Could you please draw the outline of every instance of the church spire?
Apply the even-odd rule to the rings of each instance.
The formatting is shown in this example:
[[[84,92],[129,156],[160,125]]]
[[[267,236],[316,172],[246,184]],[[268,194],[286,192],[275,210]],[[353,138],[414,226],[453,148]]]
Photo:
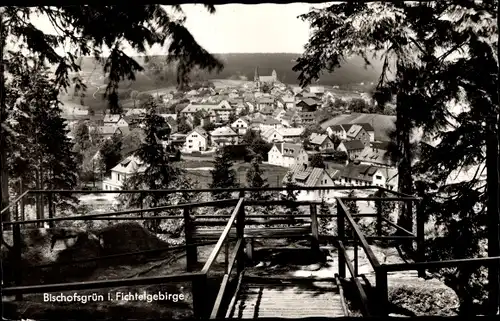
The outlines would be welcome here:
[[[254,81],[257,82],[259,81],[259,78],[258,67],[255,68]]]

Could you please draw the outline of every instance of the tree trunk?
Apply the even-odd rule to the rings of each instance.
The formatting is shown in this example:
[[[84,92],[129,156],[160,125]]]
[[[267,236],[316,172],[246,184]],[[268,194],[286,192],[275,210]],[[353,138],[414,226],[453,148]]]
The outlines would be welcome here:
[[[0,80],[0,192],[1,194],[0,209],[3,209],[9,205],[9,196],[8,173],[7,160],[6,133],[3,126],[7,117],[5,95],[4,61],[4,55],[5,37],[3,25],[2,14],[0,14]],[[0,218],[2,222],[7,222],[11,220],[10,211],[6,211]]]

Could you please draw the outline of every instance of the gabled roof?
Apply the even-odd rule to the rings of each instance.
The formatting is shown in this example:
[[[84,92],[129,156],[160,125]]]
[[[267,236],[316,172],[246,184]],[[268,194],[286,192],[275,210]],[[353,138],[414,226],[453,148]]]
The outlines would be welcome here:
[[[250,121],[249,120],[245,115],[244,117],[240,117],[235,121],[231,124],[231,126],[235,125],[238,122],[243,122],[248,125],[249,125]]]
[[[124,174],[133,174],[135,173],[144,171],[145,169],[144,163],[137,157],[135,156],[129,156],[123,160],[118,164],[110,170],[113,171],[118,172]]]
[[[309,138],[309,143],[315,145],[322,145],[325,141],[329,139],[328,135],[324,134],[312,133],[311,134]]]
[[[365,147],[362,152],[358,155],[356,159],[362,162],[368,162],[383,165],[391,165],[391,161],[390,160],[387,156],[387,151],[382,149],[376,149],[372,147]]]
[[[262,138],[267,141],[269,141],[270,137],[276,133],[282,136],[277,130],[273,128],[269,128],[261,134]],[[280,149],[281,145],[277,148]]]
[[[276,79],[272,76],[259,76],[259,81],[264,82],[274,82],[275,80]]]
[[[295,184],[302,186],[312,187],[317,185],[318,181],[324,173],[329,174],[323,168],[305,167],[301,164],[296,164],[291,167],[289,173],[292,172],[292,179]],[[284,185],[287,181],[287,176],[286,174],[282,181]]]
[[[217,128],[210,133],[211,136],[214,137],[221,137],[234,136],[238,136],[238,134],[228,126],[223,126],[225,127],[221,127]]]
[[[315,100],[310,98],[306,98],[301,100],[296,104],[300,104],[298,103],[302,102],[309,106],[313,106],[318,105],[318,102]]]
[[[274,103],[275,100],[273,98],[267,97],[260,97],[256,99],[257,103],[267,103],[269,104]]]
[[[281,150],[283,157],[293,157],[293,158],[297,157],[302,150],[304,150],[302,145],[300,144],[282,143]]]
[[[341,125],[335,125],[328,127],[334,132],[338,132],[344,130],[345,130],[343,126]]]
[[[106,114],[104,117],[103,121],[105,122],[116,123],[123,117],[121,115],[113,114]]]
[[[273,118],[267,117],[269,118],[264,119],[262,122],[263,125],[276,125],[281,124],[281,122]]]
[[[363,128],[362,126],[355,124],[351,126],[349,130],[348,130],[346,135],[349,137],[356,137]]]
[[[361,164],[357,165],[353,163],[348,163],[343,169],[339,175],[341,177],[371,182],[373,181],[373,177],[377,171],[379,171],[381,168],[371,165],[365,165]]]
[[[373,126],[369,123],[359,123],[355,125],[360,125],[364,130],[368,132],[370,131],[374,131],[374,130]]]
[[[293,136],[293,137],[302,135],[305,129],[303,128],[281,128],[277,131],[284,137],[288,137]]]
[[[269,106],[266,106],[259,111],[263,114],[271,115],[273,112],[273,108]]]
[[[285,96],[283,96],[279,99],[283,102],[286,103],[293,103],[295,102],[295,98],[292,96],[288,96],[289,95]]]
[[[359,140],[352,140],[350,141],[344,141],[340,144],[343,144],[344,146],[348,151],[353,150],[361,150],[365,148],[364,144]]]
[[[208,134],[204,129],[200,127],[197,127],[192,130],[192,131],[187,134],[187,136],[191,135],[192,133],[196,133],[200,135],[201,136],[206,139],[207,137],[208,139]]]

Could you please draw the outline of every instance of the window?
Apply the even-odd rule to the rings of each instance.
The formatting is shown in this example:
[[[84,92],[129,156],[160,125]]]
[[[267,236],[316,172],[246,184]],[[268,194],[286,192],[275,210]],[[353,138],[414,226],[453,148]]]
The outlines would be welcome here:
[[[195,134],[193,134],[192,137],[199,137]]]
[[[381,180],[382,178],[382,176],[380,175],[376,175],[376,179]]]
[[[188,140],[189,143],[192,143],[194,141],[192,140]]]
[[[117,180],[120,181],[120,174],[117,174]]]

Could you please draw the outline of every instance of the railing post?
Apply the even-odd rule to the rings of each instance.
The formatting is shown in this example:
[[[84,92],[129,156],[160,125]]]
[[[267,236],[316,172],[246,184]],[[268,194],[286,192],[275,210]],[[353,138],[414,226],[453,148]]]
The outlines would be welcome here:
[[[358,260],[358,241],[356,240],[354,240],[354,245],[353,243],[354,249],[354,254],[353,252],[354,258],[354,277],[357,277],[358,275],[358,268],[359,264]]]
[[[420,201],[417,204],[418,207],[417,210],[416,225],[417,223],[417,251],[418,261],[422,262],[425,261],[425,241],[424,228],[423,207]],[[423,278],[425,277],[426,273],[425,269],[423,268],[422,268],[418,270],[418,277]]]
[[[224,260],[225,268],[226,273],[228,273],[229,261],[229,254],[230,248],[229,243],[229,239],[226,239],[225,244],[225,256]]]
[[[14,273],[15,277],[15,286],[21,286],[23,277],[22,254],[22,240],[20,228],[20,223],[13,224],[13,255],[14,255],[12,272]],[[23,300],[22,294],[16,294],[16,300],[19,301]]]
[[[318,227],[317,208],[317,204],[310,204],[310,211],[311,225],[312,233],[311,246],[311,250],[314,252],[319,252],[319,236]]]
[[[379,309],[379,316],[387,316],[389,311],[388,310],[389,301],[388,303],[389,296],[388,293],[388,274],[383,264],[377,268],[375,272],[376,276],[376,296],[380,302],[378,303]]]
[[[244,202],[242,202],[242,204],[239,210],[236,223],[237,240],[242,239],[244,243],[245,241],[244,237],[245,219],[245,209]],[[237,271],[238,275],[243,271],[245,262],[242,258],[237,261]],[[244,246],[241,246],[239,250],[239,251],[243,251]],[[240,253],[239,258],[243,257],[242,253]],[[240,194],[241,196],[241,191]]]
[[[25,200],[24,202],[25,197],[22,197],[20,201],[21,219],[23,222],[25,219]],[[23,189],[22,178],[21,176],[20,183],[20,195],[24,194],[23,193]]]
[[[193,238],[194,223],[191,217],[191,212],[189,207],[185,207],[183,210],[184,220],[185,237],[186,251],[186,268],[187,272],[192,272],[197,263],[197,249],[194,245]]]
[[[143,209],[144,203],[144,196],[142,192],[140,192],[140,209]],[[141,218],[145,217],[144,216],[144,214],[142,211],[140,214]]]
[[[49,217],[50,219],[54,218],[54,210],[53,197],[52,192],[49,192],[48,195],[48,205]],[[54,227],[54,221],[49,221],[49,227],[52,228]]]
[[[343,242],[344,244],[345,238],[345,214],[343,209],[341,205],[341,201],[337,199],[337,232],[339,240]],[[346,264],[344,255],[341,255],[339,251],[338,260],[338,265],[339,275],[342,279],[346,277]]]
[[[207,276],[205,273],[194,278],[192,286],[193,306],[194,317],[197,319],[204,319],[206,315],[207,305],[206,306],[207,299],[206,294],[207,288],[206,290],[207,284]]]
[[[383,206],[383,202],[380,200],[376,200],[375,203],[376,203],[377,215],[377,227],[376,225],[377,231],[377,236],[382,236],[382,230]],[[380,189],[379,192],[379,197],[383,197],[384,194],[383,193]]]

